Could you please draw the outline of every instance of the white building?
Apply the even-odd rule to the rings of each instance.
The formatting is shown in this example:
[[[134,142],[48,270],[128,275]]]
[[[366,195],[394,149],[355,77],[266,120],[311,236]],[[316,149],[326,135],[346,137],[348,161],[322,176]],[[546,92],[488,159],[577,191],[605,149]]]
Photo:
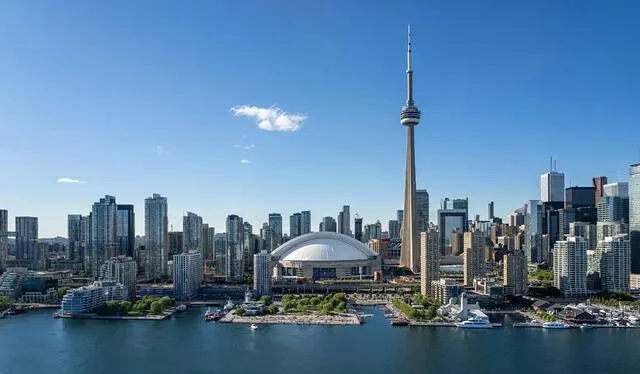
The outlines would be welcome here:
[[[618,182],[614,183],[606,184],[603,187],[603,196],[614,196],[621,197],[625,198],[629,196],[629,184],[626,182]]]
[[[69,290],[64,296],[62,302],[62,314],[84,314],[93,312],[96,309],[106,304],[107,301],[119,301],[123,300],[124,293],[124,289],[122,285],[114,282],[98,281],[91,285]]]
[[[632,273],[640,274],[640,163],[637,163],[630,166],[629,177],[629,186],[628,190],[629,194],[629,227],[631,246],[631,259]]]
[[[124,289],[124,298],[130,300],[135,299],[136,295],[136,287],[137,265],[135,261],[130,257],[122,256],[118,256],[108,260],[101,266],[100,277],[101,280],[117,282],[123,285]]]
[[[271,264],[271,256],[265,249],[258,254],[254,254],[253,259],[253,270],[254,290],[259,296],[271,294],[273,268]]]
[[[554,248],[553,255],[554,286],[560,289],[566,297],[584,296],[587,292],[587,242],[581,237],[568,236],[565,241],[556,241]]]
[[[630,286],[631,258],[630,246],[630,242],[625,234],[612,237],[606,237],[603,241],[599,241],[596,253],[600,260],[600,277],[603,290],[612,291],[619,291],[630,292]]]
[[[565,197],[564,178],[564,174],[553,171],[549,173],[542,174],[540,178],[541,182],[541,202],[563,202]]]
[[[201,272],[202,266],[202,257],[200,253],[196,251],[190,251],[192,252],[178,254],[173,256],[173,271],[174,297],[178,300],[189,300],[198,297],[199,293],[202,276]]]
[[[485,255],[484,251],[485,241],[485,233],[475,230],[464,233],[464,245],[463,262],[464,282],[465,286],[469,287],[473,285],[473,279],[485,277]]]

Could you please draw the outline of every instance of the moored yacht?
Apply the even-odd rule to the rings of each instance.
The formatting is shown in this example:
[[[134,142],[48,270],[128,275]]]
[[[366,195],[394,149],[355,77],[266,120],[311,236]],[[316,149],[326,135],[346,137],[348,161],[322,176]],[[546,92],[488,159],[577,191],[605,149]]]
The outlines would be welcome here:
[[[472,317],[465,321],[455,324],[459,328],[484,328],[484,329],[493,327],[491,323],[487,320],[479,317]]]
[[[546,322],[543,324],[543,328],[548,329],[566,329],[572,327],[562,322]]]

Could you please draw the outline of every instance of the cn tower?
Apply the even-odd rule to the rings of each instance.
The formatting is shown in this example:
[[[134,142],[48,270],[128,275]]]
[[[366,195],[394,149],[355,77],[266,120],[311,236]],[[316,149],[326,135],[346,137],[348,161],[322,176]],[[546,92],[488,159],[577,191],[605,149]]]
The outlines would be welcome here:
[[[407,138],[405,168],[405,186],[403,222],[400,266],[407,268],[415,273],[419,271],[419,257],[420,253],[419,242],[419,234],[416,230],[417,221],[416,210],[416,189],[414,143],[414,127],[420,123],[420,111],[414,103],[413,96],[413,72],[411,66],[411,34],[409,25],[408,31],[407,66],[407,98],[405,106],[401,110],[400,123],[406,127],[407,131]]]

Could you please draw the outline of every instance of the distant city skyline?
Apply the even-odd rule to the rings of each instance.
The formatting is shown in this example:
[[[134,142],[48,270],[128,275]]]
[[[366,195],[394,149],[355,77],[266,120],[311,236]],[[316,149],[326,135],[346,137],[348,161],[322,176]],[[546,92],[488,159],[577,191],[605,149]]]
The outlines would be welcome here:
[[[289,233],[289,215],[310,209],[314,232],[323,216],[335,217],[343,205],[350,205],[351,225],[357,212],[364,224],[387,223],[403,205],[404,130],[397,124],[398,104],[404,101],[406,23],[413,24],[417,97],[424,114],[416,136],[416,187],[430,194],[430,221],[434,221],[441,198],[469,196],[469,216],[486,216],[488,202],[495,201],[495,215],[503,218],[528,200],[539,199],[539,176],[548,171],[548,156],[554,156],[568,186],[590,186],[592,176],[609,176],[609,182],[628,181],[628,165],[639,162],[640,80],[640,54],[631,48],[640,29],[635,19],[640,3],[591,3],[576,7],[566,2],[428,3],[409,1],[400,6],[392,2],[374,7],[342,2],[267,4],[262,2],[166,4],[149,11],[145,5],[88,3],[77,7],[59,7],[45,3],[7,2],[0,4],[0,33],[15,37],[0,39],[0,47],[9,58],[0,60],[6,89],[0,92],[0,129],[7,141],[0,148],[6,177],[0,179],[0,208],[9,210],[8,230],[14,230],[14,216],[38,217],[39,237],[67,236],[67,214],[88,215],[94,202],[105,195],[116,196],[118,203],[134,205],[136,235],[144,233],[144,199],[156,192],[167,198],[169,231],[181,231],[183,212],[192,211],[221,233],[227,216],[235,213],[258,229],[273,211],[283,215],[283,232]],[[575,158],[575,150],[559,140],[598,149]],[[608,142],[603,141],[602,130],[616,128]]]

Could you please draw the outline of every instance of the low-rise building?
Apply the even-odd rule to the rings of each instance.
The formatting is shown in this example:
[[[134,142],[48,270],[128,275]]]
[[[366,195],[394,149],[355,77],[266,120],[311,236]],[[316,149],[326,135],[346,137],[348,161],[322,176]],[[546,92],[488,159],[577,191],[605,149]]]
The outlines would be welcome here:
[[[69,290],[64,296],[62,302],[62,313],[71,315],[76,314],[85,314],[93,312],[96,309],[106,304],[107,301],[120,301],[124,299],[124,287],[119,283],[103,281],[97,281],[91,285]]]
[[[22,303],[48,304],[57,304],[59,300],[58,293],[56,289],[50,288],[45,293],[37,292],[33,291],[25,292],[20,299],[21,304]]]
[[[431,297],[432,297],[440,301],[441,303],[446,304],[453,298],[456,299],[464,292],[464,287],[458,282],[454,280],[450,279],[439,279],[431,282]]]

